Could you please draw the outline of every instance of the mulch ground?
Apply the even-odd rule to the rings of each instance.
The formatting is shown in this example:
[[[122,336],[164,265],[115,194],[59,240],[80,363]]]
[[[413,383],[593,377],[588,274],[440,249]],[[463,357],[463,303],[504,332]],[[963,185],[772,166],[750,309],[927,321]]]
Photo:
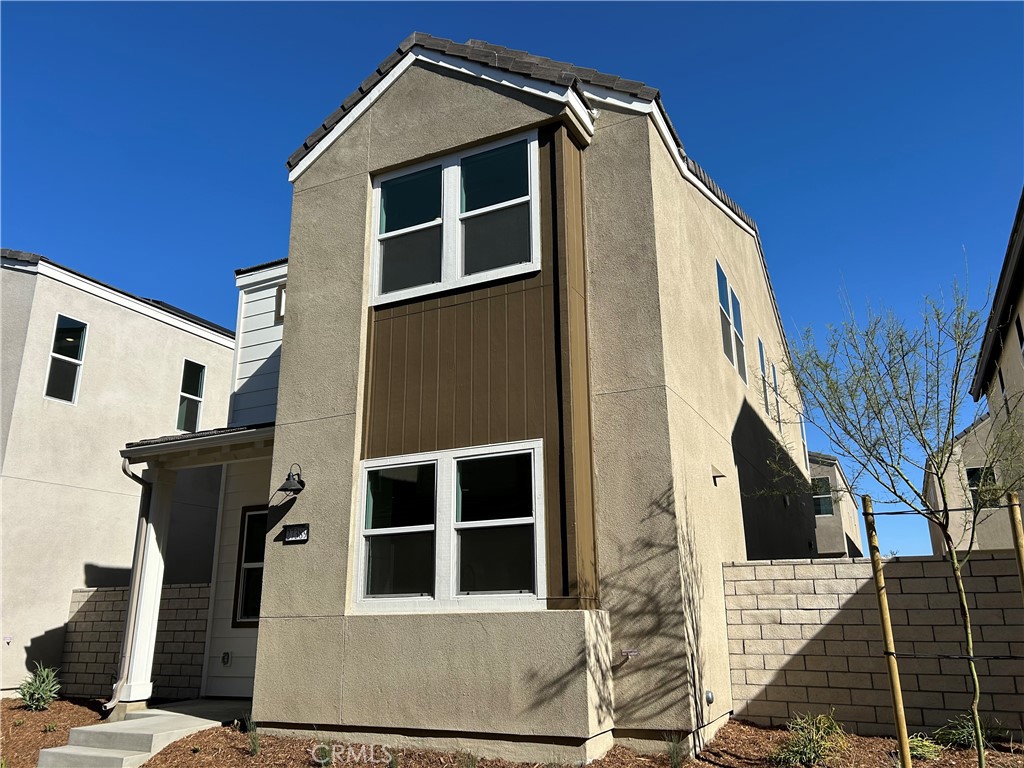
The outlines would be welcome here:
[[[249,736],[231,728],[217,728],[194,734],[169,746],[146,763],[144,768],[277,768],[317,767],[323,764],[313,759],[311,750],[320,742],[259,735],[259,754],[251,756]],[[705,746],[699,757],[686,763],[689,768],[714,767],[721,768],[777,768],[767,758],[786,736],[786,730],[759,727],[733,720],[720,730],[713,741]],[[396,750],[398,768],[553,768],[542,764],[529,764],[487,759],[476,761],[464,755],[412,750]],[[889,738],[849,736],[849,749],[831,764],[831,768],[893,768],[896,742]],[[604,757],[590,764],[594,768],[670,768],[667,755],[639,755],[625,747],[616,747]],[[978,764],[973,750],[947,750],[938,760],[914,762],[930,768],[972,768]],[[987,768],[1024,768],[1024,753],[1019,746],[1012,753],[1007,745],[987,751]],[[348,751],[341,747],[334,765],[349,768],[386,768],[387,756],[378,748],[374,756],[378,762],[347,760]],[[357,755],[360,749],[356,746],[351,752]],[[364,754],[370,757],[368,746]]]
[[[0,755],[3,759],[5,768],[36,768],[39,749],[61,746],[67,744],[70,728],[80,726],[101,722],[102,701],[81,699],[59,700],[53,703],[48,710],[33,712],[23,708],[19,698],[4,698],[0,707]]]
[[[321,765],[311,754],[318,741],[259,735],[259,753],[251,756],[249,736],[230,727],[205,730],[172,744],[148,761],[144,768],[315,768]],[[63,700],[55,702],[48,711],[31,712],[22,708],[18,699],[4,699],[0,708],[0,755],[5,760],[4,768],[35,768],[39,749],[67,744],[69,728],[100,722],[101,702],[90,700]],[[787,735],[785,729],[760,727],[734,720],[723,727],[697,758],[686,763],[690,768],[775,768],[768,757]],[[553,768],[549,766],[485,759],[475,760],[465,755],[414,750],[395,750],[399,768]],[[831,763],[831,768],[893,768],[896,745],[893,739],[850,735],[848,749]],[[667,755],[639,755],[624,747],[616,747],[601,759],[589,764],[595,768],[670,768]],[[388,757],[378,748],[372,755],[368,746],[364,753],[368,760],[345,759],[360,752],[356,745],[350,752],[340,747],[334,765],[349,768],[385,768]],[[1001,745],[988,751],[988,768],[1024,768],[1024,747]],[[947,750],[934,761],[914,761],[929,768],[972,768],[978,764],[973,750]]]

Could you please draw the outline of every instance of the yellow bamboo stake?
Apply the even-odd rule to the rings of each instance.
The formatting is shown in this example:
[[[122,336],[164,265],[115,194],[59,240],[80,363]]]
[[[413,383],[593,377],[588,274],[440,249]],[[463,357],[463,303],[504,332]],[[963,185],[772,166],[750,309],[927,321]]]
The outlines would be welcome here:
[[[1018,493],[1012,491],[1007,494],[1010,520],[1022,596],[1024,599],[1024,525],[1022,525],[1022,518],[1019,497]]]
[[[899,674],[885,584],[871,497],[865,494],[862,500],[863,511],[875,584],[885,651],[900,758],[900,768],[911,768],[912,763]]]

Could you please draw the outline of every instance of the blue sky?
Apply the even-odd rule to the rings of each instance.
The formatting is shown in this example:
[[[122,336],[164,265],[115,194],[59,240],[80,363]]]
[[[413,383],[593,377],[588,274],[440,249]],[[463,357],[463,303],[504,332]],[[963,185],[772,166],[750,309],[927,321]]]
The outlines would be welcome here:
[[[657,87],[688,151],[758,223],[787,332],[840,320],[839,291],[844,288],[855,306],[885,303],[911,316],[925,292],[935,292],[966,269],[978,304],[998,272],[1024,177],[1024,3],[435,4],[223,3],[3,3],[0,7],[0,130],[2,134],[0,221],[3,246],[33,251],[129,291],[168,301],[230,327],[235,321],[232,269],[286,256],[291,198],[284,160],[411,30],[457,39],[477,38],[636,79]],[[882,532],[882,547],[913,555],[928,548],[921,523],[889,518]]]

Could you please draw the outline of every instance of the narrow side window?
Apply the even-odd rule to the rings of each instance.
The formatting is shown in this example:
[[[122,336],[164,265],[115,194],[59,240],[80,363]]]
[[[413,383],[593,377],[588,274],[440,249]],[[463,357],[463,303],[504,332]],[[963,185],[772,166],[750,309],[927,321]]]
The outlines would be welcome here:
[[[235,594],[235,619],[233,623],[237,626],[253,626],[259,621],[264,565],[264,556],[268,514],[264,507],[242,508],[242,515]]]
[[[189,360],[184,361],[179,401],[177,423],[177,429],[186,432],[196,432],[199,426],[205,375],[205,366]]]
[[[66,316],[58,315],[50,356],[50,360],[45,393],[47,397],[72,403],[76,403],[78,387],[86,340],[87,324]]]

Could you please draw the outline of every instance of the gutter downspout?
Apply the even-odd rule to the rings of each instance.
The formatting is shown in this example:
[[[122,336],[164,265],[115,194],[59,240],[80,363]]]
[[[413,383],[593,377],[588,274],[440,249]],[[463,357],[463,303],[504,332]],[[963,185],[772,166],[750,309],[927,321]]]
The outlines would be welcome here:
[[[142,492],[132,565],[128,605],[130,609],[137,606],[141,587],[141,566],[145,550],[146,532],[148,527],[152,489],[152,484],[131,471],[128,457],[122,460],[122,472],[130,479],[142,486]],[[119,657],[119,676],[113,687],[112,698],[102,707],[106,711],[113,710],[119,702],[121,694],[129,676],[129,668],[134,647],[136,615],[134,610],[129,610]]]

